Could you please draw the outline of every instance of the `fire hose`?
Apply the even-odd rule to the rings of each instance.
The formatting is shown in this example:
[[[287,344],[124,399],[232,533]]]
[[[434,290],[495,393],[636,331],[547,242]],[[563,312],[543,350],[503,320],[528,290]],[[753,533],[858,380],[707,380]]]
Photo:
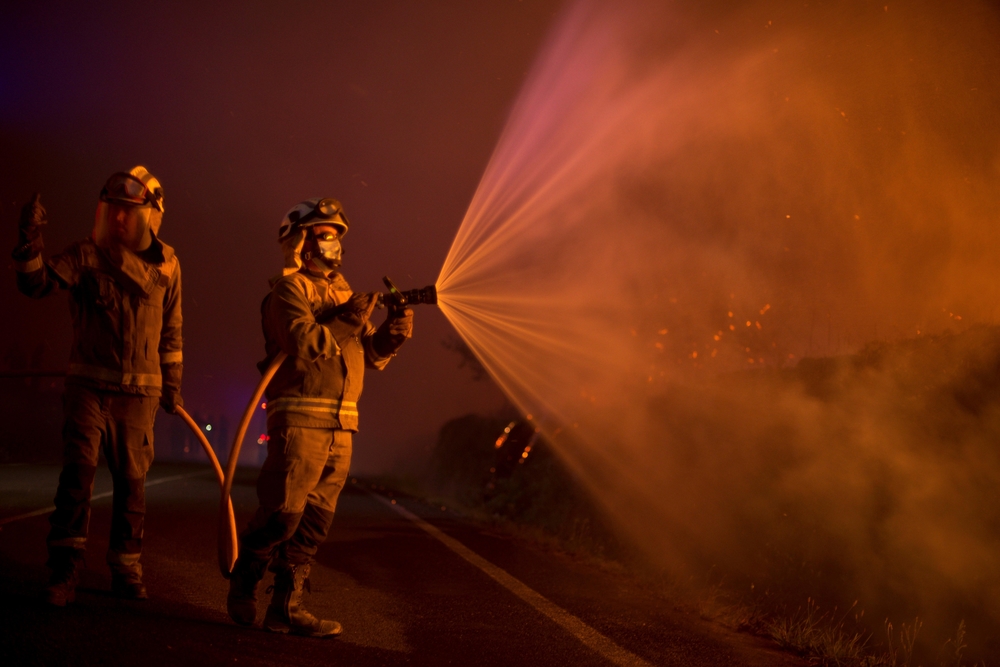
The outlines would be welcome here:
[[[232,504],[227,495],[227,503],[222,508],[220,515],[219,550],[220,567],[227,567],[226,571],[230,573],[238,555],[238,536],[234,511]],[[177,406],[175,411],[196,435],[211,463],[220,487],[224,487],[225,481],[225,476],[218,459],[206,437],[191,416],[182,407]],[[223,535],[223,525],[225,529],[225,535]]]
[[[280,366],[288,356],[286,352],[280,352],[271,363],[262,376],[243,415],[230,452],[224,477],[220,483],[221,489],[220,512],[218,528],[218,563],[223,577],[229,579],[235,561],[235,555],[230,561],[230,552],[238,555],[238,547],[234,541],[230,550],[230,534],[235,539],[235,527],[231,531],[225,519],[227,507],[231,508],[231,492],[236,468],[243,440],[255,409],[269,383]]]

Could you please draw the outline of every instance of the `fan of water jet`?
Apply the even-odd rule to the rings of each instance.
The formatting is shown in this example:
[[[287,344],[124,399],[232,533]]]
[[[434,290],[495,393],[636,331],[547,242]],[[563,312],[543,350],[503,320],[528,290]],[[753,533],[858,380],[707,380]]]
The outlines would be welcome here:
[[[880,377],[852,400],[886,418],[855,425],[799,387],[762,390],[741,376],[717,376],[735,370],[784,367],[804,356],[844,352],[880,337],[932,332],[970,320],[987,320],[999,295],[993,275],[1000,260],[1000,241],[982,236],[1000,216],[997,111],[998,23],[982,3],[964,3],[946,14],[929,2],[895,14],[880,7],[831,8],[776,2],[705,14],[657,4],[603,5],[575,3],[559,20],[515,106],[437,280],[441,307],[492,376],[522,411],[538,416],[562,456],[629,533],[654,554],[675,564],[701,559],[739,569],[781,541],[803,562],[820,553],[853,589],[884,598],[886,572],[869,566],[921,551],[925,537],[899,528],[890,538],[865,540],[892,526],[923,524],[929,533],[948,535],[965,519],[943,513],[916,517],[910,487],[886,488],[880,469],[935,470],[933,463],[914,451],[910,424],[895,423],[891,407],[903,401],[889,378]],[[946,579],[957,561],[979,572],[979,544],[926,563],[927,572]],[[824,528],[790,539],[777,519],[795,513]],[[943,508],[963,493],[961,484],[951,479],[932,483]],[[871,488],[889,495],[890,518],[869,515]],[[972,88],[984,97],[963,105]],[[969,524],[968,534],[984,534],[985,527]],[[948,53],[931,63],[920,54]]]

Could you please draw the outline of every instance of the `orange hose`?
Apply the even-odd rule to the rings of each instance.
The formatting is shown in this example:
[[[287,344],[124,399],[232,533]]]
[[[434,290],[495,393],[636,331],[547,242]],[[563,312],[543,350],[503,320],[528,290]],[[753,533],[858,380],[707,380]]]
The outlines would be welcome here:
[[[220,568],[228,572],[233,568],[238,555],[238,535],[233,507],[230,501],[223,515],[228,519],[227,524],[226,539],[220,542],[219,547]],[[176,412],[195,434],[205,451],[212,465],[221,489],[224,485],[225,477],[218,459],[213,449],[201,429],[193,419],[182,407],[178,406]]]
[[[230,529],[224,519],[227,506],[231,508],[230,496],[239,455],[245,435],[254,412],[267,386],[280,366],[287,357],[287,353],[281,352],[275,358],[265,372],[257,386],[239,425],[228,460],[222,485],[222,490],[220,504],[220,517],[218,534],[219,564],[224,577],[229,579],[235,559],[231,563],[228,559],[227,545],[230,538]]]

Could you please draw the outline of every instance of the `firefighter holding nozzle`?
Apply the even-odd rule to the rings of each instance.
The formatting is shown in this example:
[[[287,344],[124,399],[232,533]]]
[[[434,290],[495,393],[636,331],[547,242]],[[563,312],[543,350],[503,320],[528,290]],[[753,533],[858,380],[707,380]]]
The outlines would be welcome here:
[[[13,253],[19,291],[39,299],[61,288],[68,291],[73,327],[73,339],[64,397],[64,455],[47,542],[51,579],[45,594],[48,602],[59,607],[73,602],[87,541],[91,498],[100,450],[104,452],[113,480],[112,518],[107,562],[111,569],[113,594],[128,599],[146,599],[140,560],[145,510],[145,477],[153,459],[153,423],[158,404],[171,413],[181,404],[182,353],[181,274],[175,251],[158,237],[164,209],[162,186],[144,167],[138,166],[129,171],[112,174],[101,191],[92,236],[71,244],[61,253],[43,261],[42,226],[48,221],[38,194],[21,212],[18,244]]]
[[[350,466],[353,433],[358,429],[358,405],[365,367],[382,369],[412,333],[412,309],[391,306],[385,322],[377,328],[369,321],[378,294],[353,292],[340,272],[343,239],[350,225],[339,201],[327,198],[307,200],[293,207],[281,221],[278,237],[286,260],[283,275],[272,280],[272,289],[262,303],[262,320],[267,358],[258,365],[263,372],[282,351],[288,355],[275,374],[266,391],[268,453],[257,481],[258,509],[239,539],[239,557],[232,571],[227,604],[229,615],[239,625],[254,625],[257,614],[257,586],[268,568],[274,573],[273,595],[264,618],[265,630],[316,637],[338,636],[341,623],[317,618],[302,603],[314,556],[326,537]]]

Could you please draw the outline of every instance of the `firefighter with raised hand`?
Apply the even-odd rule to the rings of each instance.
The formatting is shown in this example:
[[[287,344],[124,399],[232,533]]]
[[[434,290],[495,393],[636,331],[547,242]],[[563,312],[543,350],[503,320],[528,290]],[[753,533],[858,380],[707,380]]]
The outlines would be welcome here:
[[[91,498],[100,450],[104,452],[113,480],[112,518],[107,562],[111,569],[113,594],[128,599],[146,599],[140,560],[145,510],[145,478],[153,458],[153,423],[158,404],[170,413],[183,403],[180,396],[182,361],[181,271],[173,249],[158,238],[164,209],[162,185],[143,167],[138,166],[127,172],[113,173],[100,193],[92,236],[71,244],[61,253],[44,261],[41,229],[47,219],[38,194],[22,208],[18,244],[13,253],[19,291],[40,299],[61,288],[68,291],[73,327],[73,339],[64,397],[64,457],[47,542],[51,579],[46,591],[47,602],[60,607],[73,601],[87,542]]]
[[[278,235],[285,257],[284,275],[272,280],[272,289],[261,305],[267,358],[258,365],[262,372],[281,351],[288,354],[266,390],[268,453],[257,482],[258,510],[240,537],[239,556],[232,573],[227,605],[231,619],[242,625],[253,625],[257,615],[257,587],[269,564],[274,576],[273,594],[265,615],[264,627],[271,631],[317,637],[336,636],[342,631],[338,622],[316,618],[303,605],[303,595],[317,548],[326,538],[350,465],[353,433],[358,430],[358,405],[365,367],[382,369],[412,332],[412,309],[391,309],[384,323],[377,328],[369,321],[378,295],[353,292],[340,272],[342,239],[350,225],[339,201],[332,199],[309,199],[292,208],[281,222]]]

